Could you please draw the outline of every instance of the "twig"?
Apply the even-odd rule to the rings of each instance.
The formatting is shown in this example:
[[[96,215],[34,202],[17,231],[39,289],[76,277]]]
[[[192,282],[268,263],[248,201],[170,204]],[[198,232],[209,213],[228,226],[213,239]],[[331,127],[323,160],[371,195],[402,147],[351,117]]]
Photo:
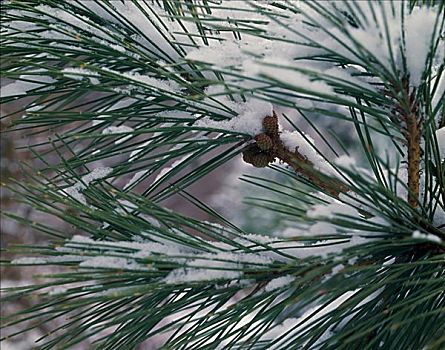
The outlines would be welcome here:
[[[349,192],[349,187],[340,180],[325,175],[315,168],[314,164],[303,155],[296,148],[293,152],[285,146],[280,138],[278,128],[278,118],[274,112],[273,116],[268,116],[263,119],[263,127],[264,133],[255,136],[256,144],[247,146],[243,153],[243,160],[257,167],[265,167],[276,158],[292,167],[300,175],[311,183],[328,193],[337,198],[342,193]]]
[[[399,111],[401,120],[405,123],[405,130],[404,135],[406,140],[408,153],[408,180],[407,185],[409,190],[407,199],[409,204],[414,208],[418,206],[418,200],[420,192],[420,168],[422,153],[421,145],[422,125],[422,118],[418,116],[419,110],[417,101],[415,97],[415,89],[409,95],[409,86],[408,81],[406,78],[403,82],[404,95],[408,97],[408,102],[407,107],[398,106],[397,110]]]

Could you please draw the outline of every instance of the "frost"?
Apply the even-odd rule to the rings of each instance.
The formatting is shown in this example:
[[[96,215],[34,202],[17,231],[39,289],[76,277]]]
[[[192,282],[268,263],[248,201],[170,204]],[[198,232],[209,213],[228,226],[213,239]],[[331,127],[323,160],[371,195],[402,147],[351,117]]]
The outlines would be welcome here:
[[[279,277],[272,280],[265,286],[264,291],[266,292],[270,292],[274,290],[282,288],[292,283],[295,279],[295,277],[288,275],[280,277]]]
[[[437,236],[433,234],[428,233],[426,234],[420,232],[420,231],[417,230],[412,233],[412,238],[423,240],[427,240],[436,243],[442,243],[442,239]]]

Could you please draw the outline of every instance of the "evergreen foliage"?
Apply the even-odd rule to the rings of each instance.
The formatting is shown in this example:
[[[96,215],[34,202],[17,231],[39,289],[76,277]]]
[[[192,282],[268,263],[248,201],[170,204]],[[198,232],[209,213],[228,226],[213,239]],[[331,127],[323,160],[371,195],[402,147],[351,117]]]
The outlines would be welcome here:
[[[445,126],[444,1],[328,1],[106,0],[21,0],[2,3],[2,77],[14,80],[2,88],[1,103],[17,102],[23,116],[13,128],[51,136],[29,148],[43,165],[37,170],[22,164],[28,180],[10,186],[19,199],[37,210],[65,221],[82,234],[73,236],[44,222],[25,222],[50,236],[50,245],[7,247],[25,256],[4,263],[9,266],[50,265],[58,268],[41,283],[7,290],[3,302],[37,295],[39,303],[4,319],[5,335],[18,328],[20,333],[60,318],[64,322],[37,342],[40,349],[69,348],[91,337],[98,349],[132,349],[148,339],[165,334],[164,349],[444,349],[445,343]],[[229,218],[187,190],[225,163],[238,158],[259,168],[242,178],[253,194],[245,202],[277,223],[274,230],[253,231]],[[165,201],[178,194],[213,218],[213,222],[201,221],[166,208]],[[13,213],[3,213],[19,221],[27,221]]]

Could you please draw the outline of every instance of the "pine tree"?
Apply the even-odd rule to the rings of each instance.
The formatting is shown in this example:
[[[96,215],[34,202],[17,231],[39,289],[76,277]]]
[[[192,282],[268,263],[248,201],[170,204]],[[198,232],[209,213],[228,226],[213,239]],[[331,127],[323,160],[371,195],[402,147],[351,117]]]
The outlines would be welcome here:
[[[12,0],[2,4],[2,77],[14,80],[2,88],[1,103],[15,102],[23,116],[13,128],[49,136],[29,148],[43,166],[37,170],[23,163],[25,179],[10,186],[19,199],[37,210],[71,224],[76,236],[45,222],[29,222],[13,213],[4,214],[49,235],[49,245],[7,247],[23,256],[4,263],[8,266],[53,266],[55,272],[46,275],[43,282],[7,290],[3,302],[34,297],[37,303],[4,319],[4,334],[10,337],[58,320],[60,325],[37,342],[40,349],[70,348],[90,337],[98,349],[131,349],[150,339],[163,337],[163,349],[445,349],[445,212],[444,1],[316,1],[274,0],[262,1],[170,0],[107,1]],[[211,177],[216,168],[241,158],[249,172],[238,190],[247,204],[213,205],[190,193],[190,186]],[[167,208],[165,201],[178,195],[213,219],[206,222]]]

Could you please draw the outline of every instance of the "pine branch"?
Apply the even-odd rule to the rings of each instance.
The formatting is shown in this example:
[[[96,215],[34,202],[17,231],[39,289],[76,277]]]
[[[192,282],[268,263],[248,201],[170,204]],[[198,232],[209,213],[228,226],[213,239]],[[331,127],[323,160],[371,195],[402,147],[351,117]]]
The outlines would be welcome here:
[[[5,263],[6,267],[53,267],[42,283],[6,290],[5,301],[36,296],[36,304],[5,319],[6,335],[17,336],[36,327],[47,330],[40,343],[42,348],[72,347],[91,337],[103,349],[131,349],[162,334],[165,348],[308,349],[392,348],[417,349],[443,347],[444,319],[445,165],[443,153],[444,70],[443,57],[444,2],[428,1],[374,2],[283,1],[279,2],[174,0],[156,1],[42,1],[38,3],[10,1],[2,6],[2,76],[14,81],[2,88],[1,103],[16,105],[4,119],[23,114],[13,127],[39,139],[27,146],[42,168],[24,163],[23,179],[11,181],[10,192],[36,211],[68,224],[68,231],[46,221],[36,222],[13,212],[5,216],[50,236],[50,244],[7,247],[19,257]],[[241,155],[246,163],[267,169],[241,168],[234,178],[245,172],[241,186],[231,181],[212,205],[189,190],[224,164]],[[203,221],[168,209],[165,201],[176,194],[213,222]]]

